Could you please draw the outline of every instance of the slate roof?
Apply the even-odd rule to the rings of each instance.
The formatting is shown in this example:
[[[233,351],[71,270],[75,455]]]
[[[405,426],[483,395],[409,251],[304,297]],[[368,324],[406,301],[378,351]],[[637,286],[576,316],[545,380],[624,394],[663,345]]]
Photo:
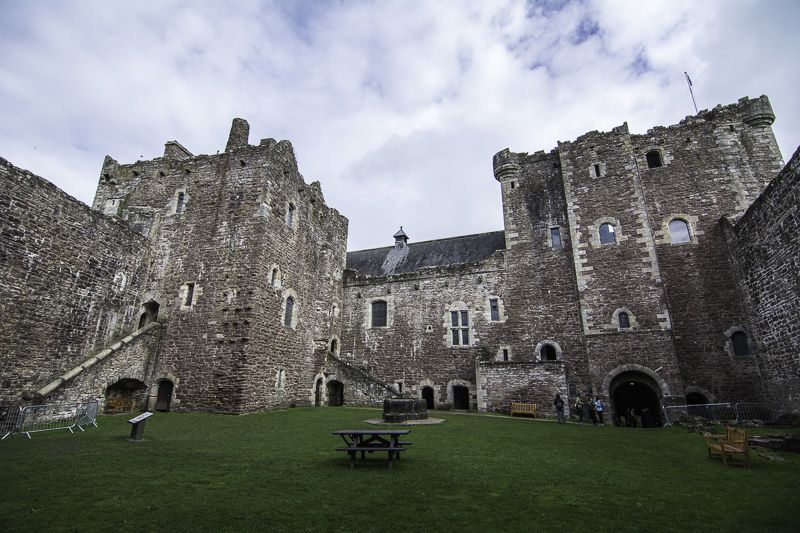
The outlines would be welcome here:
[[[346,268],[357,271],[360,275],[381,276],[414,272],[422,268],[477,262],[488,258],[496,251],[505,249],[505,231],[492,232],[412,243],[398,250],[394,246],[357,251],[347,252]]]

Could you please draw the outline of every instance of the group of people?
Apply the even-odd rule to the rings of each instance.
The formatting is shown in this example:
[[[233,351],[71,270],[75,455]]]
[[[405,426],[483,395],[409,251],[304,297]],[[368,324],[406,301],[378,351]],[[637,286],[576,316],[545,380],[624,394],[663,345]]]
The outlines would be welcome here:
[[[577,396],[573,411],[578,417],[580,424],[583,424],[585,419],[591,419],[592,423],[603,425],[605,421],[603,417],[605,409],[604,401],[598,396],[592,399],[588,392],[584,392]],[[561,398],[560,393],[556,393],[553,403],[556,411],[557,423],[566,423],[565,416],[565,401]]]

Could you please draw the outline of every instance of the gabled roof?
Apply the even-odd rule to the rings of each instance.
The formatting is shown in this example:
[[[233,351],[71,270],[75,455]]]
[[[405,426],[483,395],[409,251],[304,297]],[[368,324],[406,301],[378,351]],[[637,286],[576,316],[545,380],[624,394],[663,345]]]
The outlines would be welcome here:
[[[403,248],[389,247],[347,252],[346,268],[357,271],[360,275],[383,276],[394,274],[411,273],[423,268],[477,262],[488,258],[496,251],[505,249],[505,231],[492,232],[441,239],[408,244]]]

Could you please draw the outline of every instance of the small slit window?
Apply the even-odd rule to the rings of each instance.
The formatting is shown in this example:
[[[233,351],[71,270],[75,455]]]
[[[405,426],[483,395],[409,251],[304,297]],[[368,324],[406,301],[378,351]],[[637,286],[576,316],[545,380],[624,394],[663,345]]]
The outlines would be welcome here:
[[[371,323],[372,327],[387,327],[387,302],[381,300],[379,301],[372,302],[371,307]]]
[[[618,315],[618,321],[620,330],[621,329],[629,329],[630,327],[630,323],[628,313],[624,312],[620,312]]]
[[[278,288],[280,285],[280,273],[279,269],[276,267],[272,269],[270,276],[270,286],[274,288]]]
[[[550,229],[551,243],[553,250],[562,250],[562,243],[560,234],[560,230],[557,226]]]
[[[602,223],[599,229],[600,244],[612,244],[616,243],[616,235],[615,226],[609,223]]]
[[[185,206],[185,193],[183,192],[179,192],[177,196],[176,207],[176,214],[181,214],[184,212]]]
[[[648,168],[655,168],[663,166],[663,162],[660,150],[652,150],[646,153],[646,157]]]
[[[505,362],[509,361],[509,350],[506,348],[505,347],[502,351],[503,359]]]
[[[731,341],[733,349],[734,355],[739,356],[745,356],[750,355],[750,351],[748,339],[747,335],[741,331],[736,331],[731,336]]]
[[[595,177],[601,177],[601,169],[599,164],[595,164],[593,165]]]
[[[332,339],[330,345],[330,352],[335,354],[337,350],[337,341],[336,339]]]
[[[195,284],[193,283],[187,283],[186,287],[186,294],[184,304],[184,306],[190,307],[193,303],[193,300]]]
[[[290,295],[286,300],[284,319],[284,326],[288,326],[291,327],[292,323],[294,302],[294,298]]]
[[[289,228],[293,227],[295,215],[296,208],[293,203],[289,203],[287,209],[286,220],[286,224]]]
[[[679,219],[674,219],[669,224],[669,228],[670,238],[672,243],[680,243],[691,242],[691,240],[688,223],[686,221]]]
[[[490,313],[492,321],[499,321],[500,319],[498,300],[497,298],[491,298],[490,301]]]

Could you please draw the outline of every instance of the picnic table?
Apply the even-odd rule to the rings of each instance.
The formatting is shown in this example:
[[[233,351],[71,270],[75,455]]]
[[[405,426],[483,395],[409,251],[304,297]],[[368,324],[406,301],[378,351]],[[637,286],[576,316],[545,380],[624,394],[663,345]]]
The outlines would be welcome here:
[[[336,451],[342,451],[347,452],[350,458],[350,467],[355,468],[356,454],[360,452],[361,458],[365,459],[366,453],[371,453],[377,451],[386,451],[388,455],[388,468],[391,469],[394,457],[399,460],[401,452],[413,443],[406,441],[399,441],[400,437],[411,433],[409,429],[399,429],[387,430],[371,429],[369,430],[340,430],[332,433],[340,436],[345,443],[345,447],[336,448]]]

